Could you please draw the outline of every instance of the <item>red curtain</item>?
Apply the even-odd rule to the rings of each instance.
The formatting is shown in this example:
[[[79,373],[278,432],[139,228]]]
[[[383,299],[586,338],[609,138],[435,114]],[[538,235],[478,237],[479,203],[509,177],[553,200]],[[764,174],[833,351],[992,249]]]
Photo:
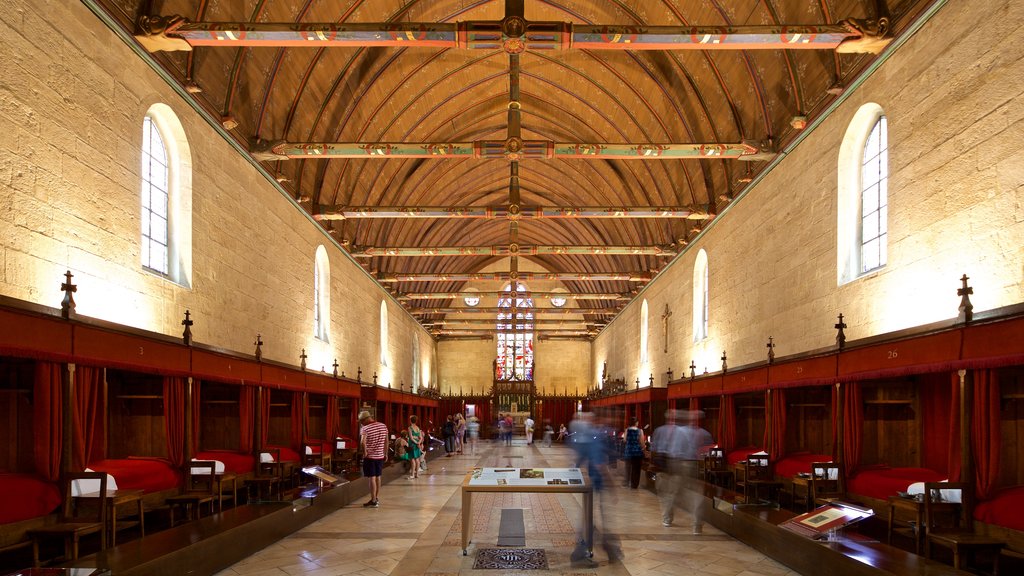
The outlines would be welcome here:
[[[35,367],[33,399],[33,430],[35,438],[33,452],[36,472],[46,480],[55,481],[59,479],[62,449],[62,400],[61,389],[64,365],[46,362],[37,362]]]
[[[271,389],[265,387],[261,389],[259,410],[260,410],[259,420],[260,424],[260,428],[259,449],[262,450],[268,446],[269,430],[270,421]]]
[[[774,389],[767,392],[769,396],[766,408],[770,413],[770,426],[766,427],[763,444],[768,452],[770,461],[775,461],[785,455],[786,421],[786,406],[785,401],[786,395],[784,389]]]
[[[736,420],[734,398],[732,395],[723,395],[720,405],[720,414],[718,434],[718,445],[727,453],[735,447],[736,425]]]
[[[999,455],[1001,447],[1000,428],[1000,390],[997,375],[994,370],[983,369],[974,371],[971,440],[975,470],[976,494],[980,500],[992,495],[998,477],[999,467]]]
[[[333,396],[327,396],[326,409],[325,440],[332,441],[338,434],[338,406],[337,397]]]
[[[74,381],[73,432],[72,467],[73,471],[83,471],[92,461],[104,458],[104,410],[103,395],[104,369],[88,366],[76,366]]]
[[[847,478],[852,477],[854,471],[860,464],[862,434],[864,415],[861,386],[860,382],[849,382],[844,385],[843,394],[843,454],[842,462],[844,472]]]
[[[962,453],[960,428],[961,424],[960,413],[961,408],[960,397],[960,378],[958,372],[953,372],[951,376],[950,397],[950,419],[947,433],[950,450],[947,456],[947,474],[950,481],[955,482],[960,481],[961,475],[961,459]]]
[[[948,373],[937,373],[918,376],[918,396],[921,408],[922,448],[921,463],[923,467],[940,472],[948,477],[949,462],[960,455],[954,455],[950,441],[951,402]]]
[[[186,391],[187,379],[178,377],[165,377],[163,381],[164,405],[164,412],[168,459],[174,467],[181,468],[184,464],[185,428],[185,417]]]
[[[292,449],[301,454],[303,453],[304,432],[305,416],[303,392],[292,392],[290,415],[290,441]]]
[[[254,449],[253,444],[255,413],[255,390],[252,386],[242,385],[240,390],[239,399],[239,408],[240,438],[239,451],[244,454],[252,453]]]
[[[838,451],[838,441],[840,432],[838,428],[838,424],[840,411],[840,385],[834,383],[831,387],[831,429],[832,453],[833,461],[838,462],[841,460]]]
[[[200,394],[202,385],[199,380],[193,380],[191,400],[191,440],[190,444],[191,456],[193,459],[199,451],[201,445],[200,438],[201,410]]]

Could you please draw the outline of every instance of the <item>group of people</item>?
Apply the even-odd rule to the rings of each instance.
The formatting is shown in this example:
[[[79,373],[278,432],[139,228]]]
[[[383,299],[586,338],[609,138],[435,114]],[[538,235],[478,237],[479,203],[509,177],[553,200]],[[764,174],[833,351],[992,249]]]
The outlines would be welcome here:
[[[702,532],[701,496],[698,491],[685,489],[685,484],[696,477],[698,457],[713,443],[711,434],[699,426],[700,412],[681,410],[667,410],[665,424],[655,430],[649,444],[652,464],[657,468],[657,486],[663,526],[673,526],[675,508],[684,504],[694,515],[693,534]],[[569,440],[576,453],[576,467],[586,468],[598,500],[602,521],[605,509],[600,494],[608,482],[605,476],[608,462],[617,457],[614,447],[615,430],[590,413],[580,412],[567,429],[564,424],[560,426],[557,441]],[[363,455],[363,474],[369,481],[370,497],[363,507],[378,507],[381,476],[387,454],[388,430],[384,424],[376,421],[367,410],[358,415],[360,426],[360,450]],[[625,463],[627,485],[633,489],[638,488],[648,440],[637,419],[633,417],[623,435],[622,457]],[[409,417],[409,426],[401,431],[396,449],[399,459],[409,462],[412,480],[418,478],[428,436],[418,425],[417,416]],[[470,446],[473,451],[479,435],[479,423],[474,417],[467,420],[459,413],[447,417],[442,430],[447,456],[463,453],[464,437],[468,432]],[[500,414],[497,423],[499,439],[510,445],[513,426],[511,415]],[[610,557],[621,555],[617,543],[608,541],[606,536],[605,546]],[[545,444],[550,445],[552,431],[549,425],[545,433]],[[528,418],[529,425],[528,444],[532,439],[533,420]]]
[[[475,453],[475,449],[479,436],[480,423],[476,417],[472,416],[467,420],[461,412],[448,416],[442,427],[442,435],[444,442],[446,457],[451,457],[458,454],[463,454],[464,449],[468,443],[470,454]]]

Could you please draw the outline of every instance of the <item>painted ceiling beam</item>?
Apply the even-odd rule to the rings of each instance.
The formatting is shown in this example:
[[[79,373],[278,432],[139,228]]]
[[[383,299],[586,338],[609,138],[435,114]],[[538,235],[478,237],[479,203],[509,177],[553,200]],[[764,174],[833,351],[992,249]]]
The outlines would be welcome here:
[[[405,293],[395,296],[400,301],[422,300],[433,299],[455,299],[471,297],[511,297],[511,292],[507,291],[459,291],[455,292],[427,292]],[[566,298],[580,300],[628,300],[632,297],[626,294],[604,293],[582,293],[574,294],[562,292],[524,291],[515,293],[517,298]]]
[[[614,281],[647,282],[653,278],[654,272],[607,272],[585,273],[561,272],[551,273],[529,272],[519,272],[514,275],[509,272],[477,273],[426,273],[404,274],[390,274],[378,276],[378,280],[383,283],[436,281],[478,281],[483,280],[506,281],[514,280],[527,281],[543,280],[562,281]]]
[[[531,319],[525,322],[521,320],[517,323],[517,328],[522,331],[525,326],[560,327],[567,329],[575,329],[584,330],[591,326],[602,326],[606,323],[585,322],[580,319],[553,319],[545,320]],[[492,317],[490,318],[460,319],[435,320],[420,322],[425,326],[439,326],[456,327],[463,326],[467,327],[480,326],[486,326],[495,327],[500,322]]]
[[[753,142],[723,143],[600,143],[556,142],[544,140],[522,140],[516,136],[503,140],[485,140],[465,142],[309,142],[265,141],[253,147],[251,154],[256,160],[267,162],[295,159],[320,159],[459,158],[519,160],[573,159],[674,160],[734,159],[752,161],[772,159],[774,154],[767,145]]]
[[[349,251],[351,256],[357,258],[386,257],[472,256],[500,256],[517,255],[524,256],[557,254],[580,255],[640,255],[673,257],[678,253],[674,249],[661,246],[613,246],[591,245],[534,245],[518,246],[513,244],[509,246],[496,245],[492,246],[413,247],[357,247]]]
[[[408,309],[411,314],[420,315],[463,314],[487,314],[492,315],[500,313],[508,314],[512,308],[506,307],[438,307],[434,308],[420,307]],[[535,316],[568,315],[614,315],[619,308],[530,308],[529,312]]]
[[[317,220],[428,218],[505,219],[514,220],[565,218],[651,218],[703,220],[713,218],[708,212],[685,206],[583,206],[577,207],[565,206],[489,207],[467,206],[365,206],[320,205],[313,217]]]
[[[846,19],[831,25],[665,26],[626,25],[579,25],[567,22],[530,22],[518,15],[511,15],[499,21],[353,23],[319,22],[192,22],[179,15],[139,17],[136,38],[149,51],[188,51],[195,47],[348,47],[411,47],[503,51],[514,54],[530,51],[599,50],[770,50],[787,49],[835,50],[840,53],[879,52],[890,40],[887,20]]]
[[[496,329],[475,329],[431,329],[430,334],[437,336],[443,336],[448,335],[463,336],[482,335],[502,333],[510,333],[512,330]],[[546,330],[542,328],[534,328],[528,332],[544,332],[551,335],[568,336],[588,336],[595,335],[599,332],[595,330],[568,330],[560,329]]]

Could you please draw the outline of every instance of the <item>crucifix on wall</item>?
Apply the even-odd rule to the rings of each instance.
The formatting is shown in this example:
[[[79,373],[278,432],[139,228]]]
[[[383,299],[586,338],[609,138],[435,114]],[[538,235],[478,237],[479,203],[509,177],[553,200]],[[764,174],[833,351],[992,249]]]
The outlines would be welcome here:
[[[667,304],[665,306],[664,312],[661,317],[663,325],[663,352],[667,353],[668,349],[669,335],[669,319],[672,314]]]

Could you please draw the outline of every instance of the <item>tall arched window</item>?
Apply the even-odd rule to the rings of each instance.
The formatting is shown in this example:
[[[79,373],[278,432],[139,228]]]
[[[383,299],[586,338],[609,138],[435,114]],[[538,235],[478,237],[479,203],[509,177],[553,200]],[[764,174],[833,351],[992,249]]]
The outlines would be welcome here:
[[[510,294],[499,299],[498,307],[509,311],[497,314],[497,337],[496,380],[532,381],[534,358],[533,349],[533,302],[531,298],[515,297],[515,309],[513,310],[512,284],[503,289]],[[517,293],[526,292],[526,287],[517,283]]]
[[[861,107],[851,121],[841,145],[838,164],[837,256],[838,282],[842,284],[885,266],[887,262],[888,178],[888,152],[887,120],[881,107],[876,104],[870,103]]]
[[[641,306],[640,313],[640,352],[639,356],[641,368],[646,367],[649,359],[648,350],[649,313],[648,302],[644,299]]]
[[[181,123],[168,105],[154,104],[147,112],[143,120],[141,145],[140,186],[140,260],[144,268],[185,286],[189,286],[191,279],[191,164],[190,151]]]
[[[697,255],[694,267],[693,278],[693,325],[694,341],[698,342],[708,337],[709,333],[709,270],[707,252],[702,248]]]
[[[380,306],[380,363],[383,366],[388,366],[388,313],[386,301],[382,299]]]
[[[329,342],[330,304],[330,268],[328,256],[324,245],[319,245],[316,250],[314,262],[314,292],[313,296],[314,326],[314,336],[325,342]]]

